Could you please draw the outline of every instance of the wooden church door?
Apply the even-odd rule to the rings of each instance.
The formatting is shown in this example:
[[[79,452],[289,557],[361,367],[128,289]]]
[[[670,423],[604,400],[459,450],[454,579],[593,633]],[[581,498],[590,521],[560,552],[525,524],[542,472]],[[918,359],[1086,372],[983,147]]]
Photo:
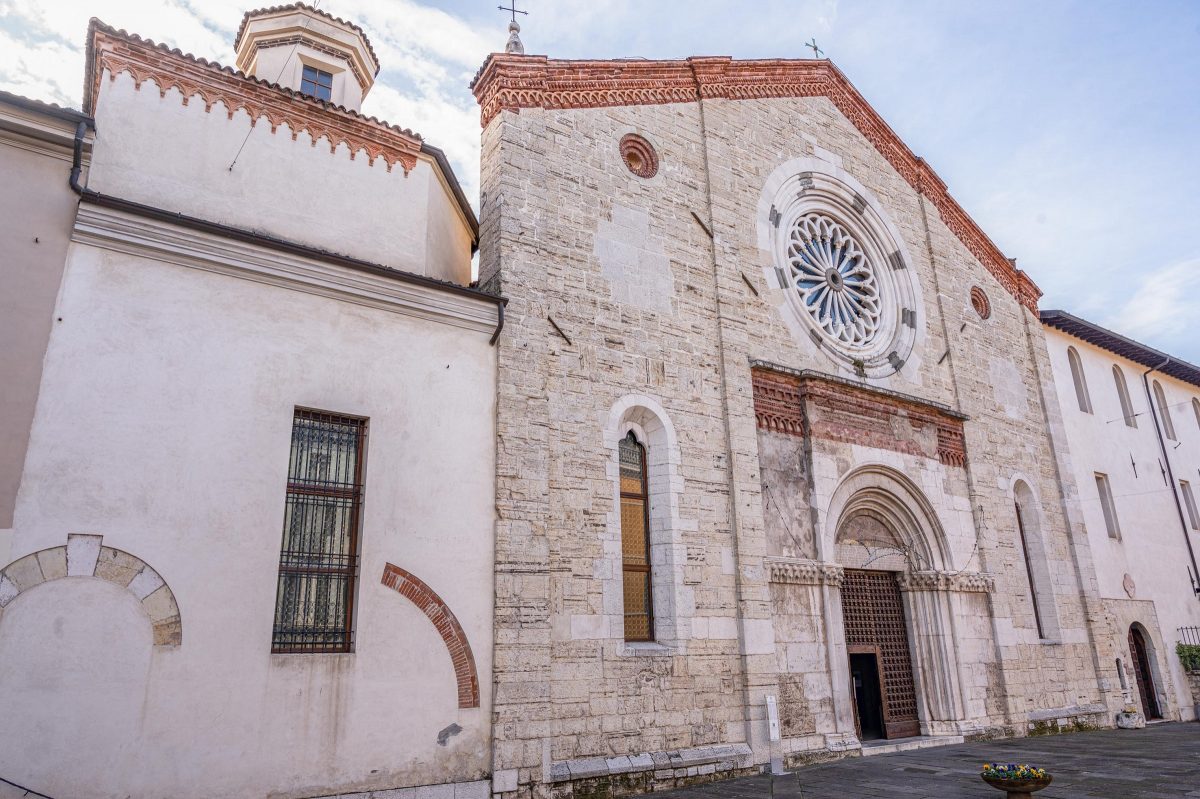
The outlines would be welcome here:
[[[851,692],[856,714],[856,726],[862,735],[875,726],[875,715],[878,710],[882,717],[883,737],[890,739],[914,736],[920,732],[910,651],[902,601],[895,573],[846,569],[841,593],[846,644],[851,663]],[[877,706],[871,691],[864,692],[863,687],[871,682],[873,671],[877,671],[880,690]]]

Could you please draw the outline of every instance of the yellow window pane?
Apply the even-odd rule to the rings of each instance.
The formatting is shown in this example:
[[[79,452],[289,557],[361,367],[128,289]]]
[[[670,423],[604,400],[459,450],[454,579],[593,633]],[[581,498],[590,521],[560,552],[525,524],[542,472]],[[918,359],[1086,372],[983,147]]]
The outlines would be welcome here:
[[[629,639],[646,639],[650,637],[650,574],[645,572],[628,572],[624,572],[624,593],[625,637]]]
[[[622,517],[622,546],[624,561],[628,563],[647,564],[647,532],[645,524],[645,508],[643,500],[633,499],[622,499],[621,503]]]

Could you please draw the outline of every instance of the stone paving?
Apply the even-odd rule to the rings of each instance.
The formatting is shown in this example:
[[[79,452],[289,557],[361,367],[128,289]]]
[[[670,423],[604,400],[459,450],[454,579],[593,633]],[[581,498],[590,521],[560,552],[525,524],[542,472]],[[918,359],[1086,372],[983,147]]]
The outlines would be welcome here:
[[[787,776],[774,778],[774,794],[781,799],[885,799],[892,796],[907,799],[1003,799],[1004,794],[983,783],[978,775],[984,761],[1027,763],[1047,768],[1054,776],[1054,784],[1035,795],[1036,799],[1177,799],[1200,796],[1200,723],[1154,724],[1142,730],[1117,730],[981,742],[845,760],[801,768]],[[771,779],[765,775],[708,784],[657,794],[665,799],[760,799],[770,795]]]

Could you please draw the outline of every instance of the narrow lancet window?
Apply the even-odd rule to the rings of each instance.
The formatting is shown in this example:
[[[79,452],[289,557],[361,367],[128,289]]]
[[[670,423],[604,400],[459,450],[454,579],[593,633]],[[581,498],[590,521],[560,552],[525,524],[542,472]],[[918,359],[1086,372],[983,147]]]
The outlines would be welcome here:
[[[1153,391],[1155,402],[1163,431],[1167,438],[1173,441],[1177,440],[1172,418],[1170,413],[1170,409],[1161,385],[1158,381],[1154,381],[1153,386]]]
[[[652,583],[650,549],[649,503],[645,448],[631,431],[619,444],[622,557],[623,565],[624,637],[628,641],[653,641]]]

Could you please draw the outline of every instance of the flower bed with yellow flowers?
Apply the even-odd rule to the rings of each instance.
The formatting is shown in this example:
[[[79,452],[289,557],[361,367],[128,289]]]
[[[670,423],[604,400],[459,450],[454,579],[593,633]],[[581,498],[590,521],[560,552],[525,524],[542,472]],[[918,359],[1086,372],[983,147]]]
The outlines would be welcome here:
[[[982,776],[989,777],[996,779],[1015,781],[1039,781],[1049,776],[1045,769],[1024,764],[1008,764],[988,763],[983,765]]]

